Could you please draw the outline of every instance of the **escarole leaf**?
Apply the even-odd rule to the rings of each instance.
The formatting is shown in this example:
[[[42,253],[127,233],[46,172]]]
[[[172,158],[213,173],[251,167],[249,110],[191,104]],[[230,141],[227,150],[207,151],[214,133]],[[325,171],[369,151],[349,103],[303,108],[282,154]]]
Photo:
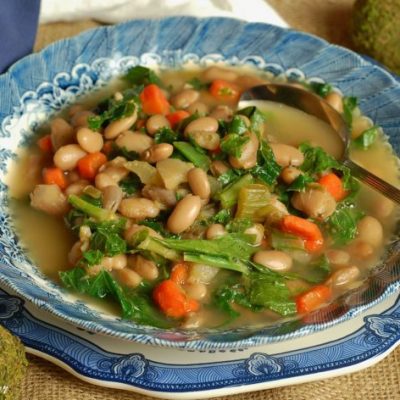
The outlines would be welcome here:
[[[249,137],[238,133],[229,133],[222,139],[220,143],[220,147],[223,152],[236,158],[238,158],[242,155],[243,147],[250,139]]]
[[[267,184],[267,185],[272,186],[276,183],[278,177],[281,171],[281,167],[276,163],[275,157],[270,147],[266,141],[260,140],[260,146],[258,152],[258,162],[256,166],[251,169],[251,173],[257,178],[261,180]]]
[[[136,66],[131,68],[127,72],[122,78],[126,81],[133,85],[147,85],[152,83],[158,85],[162,84],[160,79],[155,72],[148,68],[141,66]]]
[[[343,117],[347,125],[351,128],[352,123],[353,119],[353,112],[355,108],[356,108],[358,104],[358,99],[355,97],[349,96],[343,98]]]
[[[125,288],[118,284],[111,275],[111,274],[104,270],[100,271],[95,277],[88,276],[83,268],[77,267],[71,270],[60,272],[60,276],[61,280],[66,287],[80,293],[89,295],[95,298],[109,298],[114,300],[120,305],[122,312],[122,318],[132,320],[140,324],[149,325],[162,328],[167,328],[171,327],[171,323],[164,317],[152,306],[149,297],[145,293]]]
[[[359,136],[352,141],[355,146],[364,150],[368,149],[376,140],[378,136],[379,131],[379,127],[375,126],[372,127],[366,130]]]

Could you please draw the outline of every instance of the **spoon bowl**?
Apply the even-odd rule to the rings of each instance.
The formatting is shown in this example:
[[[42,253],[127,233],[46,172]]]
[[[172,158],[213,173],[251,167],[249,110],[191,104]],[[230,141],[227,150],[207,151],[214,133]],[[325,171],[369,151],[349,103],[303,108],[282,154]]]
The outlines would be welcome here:
[[[243,108],[250,105],[255,101],[270,101],[284,104],[304,112],[317,118],[329,124],[340,137],[343,145],[341,155],[339,161],[349,168],[353,176],[381,193],[396,203],[400,204],[400,190],[352,161],[349,157],[350,142],[350,132],[341,114],[337,111],[327,102],[319,96],[311,92],[294,85],[284,84],[270,83],[253,87],[242,93],[239,102],[239,107]]]

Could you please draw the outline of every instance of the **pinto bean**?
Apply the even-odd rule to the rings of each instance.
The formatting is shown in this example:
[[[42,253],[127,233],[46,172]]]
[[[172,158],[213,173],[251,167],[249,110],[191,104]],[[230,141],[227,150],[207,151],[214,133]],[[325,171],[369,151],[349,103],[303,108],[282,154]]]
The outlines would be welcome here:
[[[365,216],[359,221],[357,225],[357,229],[358,233],[357,238],[367,243],[368,243],[374,247],[378,247],[382,243],[383,239],[383,229],[382,225],[376,218],[369,216]]]
[[[73,128],[67,121],[62,118],[54,118],[50,124],[50,128],[51,132],[50,135],[52,146],[54,151],[56,151],[61,147],[65,145],[73,143],[75,137]]]
[[[344,265],[348,264],[350,260],[350,257],[349,253],[343,250],[335,249],[331,249],[327,251],[326,255],[330,263],[334,265]]]
[[[200,132],[194,132],[190,134],[190,137],[195,141],[197,145],[203,148],[211,151],[215,150],[219,147],[220,141],[220,136],[215,132],[202,132],[198,131]]]
[[[103,138],[101,134],[90,129],[85,127],[82,127],[78,129],[76,136],[78,144],[80,145],[82,149],[89,153],[93,153],[98,152],[102,149],[104,142]]]
[[[302,192],[296,192],[292,197],[291,202],[294,207],[299,210],[302,211],[310,217],[323,220],[327,218],[332,215],[336,208],[336,201],[328,191],[323,187],[319,185],[310,185]]]
[[[141,193],[143,197],[156,201],[160,203],[168,208],[175,206],[177,202],[175,192],[172,190],[156,186],[146,185],[142,189]]]
[[[259,141],[256,135],[252,132],[247,132],[243,135],[249,137],[249,141],[243,145],[242,150],[240,157],[236,157],[230,156],[229,159],[230,164],[235,168],[249,169],[255,166],[257,162],[257,153],[259,145]]]
[[[66,196],[68,196],[72,194],[77,195],[81,195],[86,186],[90,185],[89,184],[89,182],[85,180],[80,180],[70,184],[65,190],[64,192]]]
[[[146,122],[146,129],[149,135],[154,136],[154,135],[157,131],[158,130],[165,127],[169,128],[171,127],[170,123],[166,117],[164,115],[160,114],[155,114],[151,116],[150,116]]]
[[[210,188],[210,184],[208,180],[206,172],[200,168],[194,168],[189,170],[187,174],[188,183],[193,193],[198,196],[202,199],[208,199],[210,195],[211,190]]]
[[[217,120],[222,120],[226,122],[228,122],[232,120],[233,116],[233,112],[232,108],[226,105],[217,105],[211,112],[209,116],[214,118]]]
[[[142,153],[142,159],[150,163],[155,163],[162,160],[169,158],[172,154],[174,150],[174,148],[171,144],[167,143],[158,143],[160,144],[155,144],[153,145],[148,149]]]
[[[82,245],[81,241],[76,241],[72,247],[68,254],[68,261],[71,266],[75,266],[79,261],[82,257],[83,251],[82,253],[81,246]]]
[[[107,139],[113,139],[115,138],[123,132],[126,131],[133,126],[137,119],[137,111],[136,108],[134,112],[132,115],[112,122],[105,128],[104,133],[104,137]]]
[[[122,200],[119,206],[118,210],[123,216],[137,220],[142,220],[146,218],[155,218],[159,214],[160,210],[156,203],[148,199],[144,198],[127,198]]]
[[[217,177],[225,173],[230,169],[223,161],[219,160],[214,160],[210,165],[210,169],[213,175]]]
[[[115,212],[118,208],[122,200],[123,196],[123,192],[121,188],[119,186],[115,185],[109,185],[111,186],[106,186],[103,190],[102,188],[103,196],[103,208],[111,210]]]
[[[196,113],[200,115],[204,115],[208,113],[209,112],[209,108],[205,103],[197,101],[195,101],[187,107],[187,111],[191,114],[195,114]]]
[[[232,82],[233,81],[237,79],[239,75],[235,71],[215,66],[212,66],[208,68],[202,73],[202,79],[206,82],[210,82],[216,79],[220,79]]]
[[[53,161],[55,166],[63,170],[63,171],[72,170],[75,168],[79,160],[84,157],[87,153],[77,144],[69,144],[59,148],[56,152],[53,157]]]
[[[189,228],[193,223],[199,214],[201,207],[201,200],[199,196],[188,195],[178,202],[173,211],[169,217],[167,223],[167,227],[170,232],[178,234],[182,232]]]
[[[124,148],[129,151],[133,151],[139,153],[139,154],[145,151],[150,148],[153,144],[153,139],[149,136],[145,134],[137,132],[125,131],[119,135],[115,142],[119,148]]]
[[[275,271],[287,271],[291,269],[293,262],[291,257],[287,254],[281,251],[275,250],[262,250],[255,253],[253,257],[253,261]]]
[[[177,109],[185,109],[193,103],[199,99],[200,93],[197,91],[193,89],[186,89],[172,96],[171,100],[171,104]]]
[[[136,272],[128,268],[123,268],[125,269],[118,270],[117,273],[118,280],[123,284],[127,286],[132,288],[136,288],[141,283],[142,279],[142,277]]]
[[[343,102],[342,97],[339,93],[335,92],[331,92],[325,97],[325,101],[327,101],[334,109],[340,113],[343,113]]]
[[[184,135],[187,136],[196,132],[211,132],[213,133],[217,132],[218,128],[218,122],[215,118],[209,117],[200,117],[190,122],[186,127],[184,131]]]
[[[298,168],[291,166],[286,166],[288,167],[283,168],[280,174],[280,177],[283,181],[285,183],[288,185],[290,185],[296,178],[302,174],[302,173]]]
[[[221,224],[211,224],[207,229],[206,233],[206,237],[208,240],[212,240],[213,239],[218,238],[226,234],[226,232],[225,227]]]
[[[300,166],[304,161],[304,155],[300,150],[293,146],[288,145],[281,143],[269,143],[270,146],[274,154],[276,161],[281,167],[294,166]]]
[[[392,213],[394,209],[394,202],[389,199],[381,195],[377,195],[375,199],[373,201],[371,207],[372,212],[376,217],[381,218],[385,218],[389,217]]]
[[[140,255],[137,255],[134,260],[130,257],[130,267],[136,272],[143,278],[147,280],[153,280],[157,279],[159,275],[159,271],[155,262],[151,260],[149,260]]]
[[[71,119],[71,123],[74,128],[83,127],[88,127],[88,118],[96,115],[92,112],[87,110],[83,110],[79,112],[78,112],[73,115]]]
[[[101,172],[97,174],[95,178],[95,187],[101,190],[109,186],[116,185],[118,184],[116,180],[106,173]]]
[[[30,195],[30,201],[32,207],[45,212],[52,215],[60,215],[65,214],[68,210],[68,205],[67,198],[61,190],[58,185],[53,184],[49,185],[44,184],[36,185],[33,191]]]
[[[348,284],[352,282],[358,278],[360,274],[360,269],[356,266],[348,266],[350,267],[345,267],[338,270],[333,273],[330,278],[331,281],[334,286],[342,286]]]

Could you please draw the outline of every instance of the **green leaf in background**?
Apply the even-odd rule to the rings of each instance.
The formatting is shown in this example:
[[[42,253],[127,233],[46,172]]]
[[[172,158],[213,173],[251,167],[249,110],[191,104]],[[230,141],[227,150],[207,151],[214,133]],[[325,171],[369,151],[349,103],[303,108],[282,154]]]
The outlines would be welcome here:
[[[320,96],[324,98],[330,93],[331,93],[333,89],[331,84],[327,83],[315,82],[311,82],[307,84],[306,84],[313,92]]]
[[[148,68],[141,66],[137,66],[130,68],[127,72],[122,78],[126,81],[133,85],[145,85],[152,84],[161,85],[161,81],[155,72]]]
[[[175,141],[177,140],[178,134],[168,127],[163,127],[159,129],[155,133],[154,137],[154,141],[156,144],[163,143],[167,143],[171,144]]]
[[[372,127],[366,130],[359,136],[355,139],[354,138],[353,143],[355,146],[364,150],[368,149],[376,140],[378,136],[379,131],[379,127],[375,126]]]
[[[350,96],[346,97],[343,97],[343,117],[348,127],[351,128],[353,117],[352,115],[354,110],[357,107],[358,103],[358,99],[355,97]]]

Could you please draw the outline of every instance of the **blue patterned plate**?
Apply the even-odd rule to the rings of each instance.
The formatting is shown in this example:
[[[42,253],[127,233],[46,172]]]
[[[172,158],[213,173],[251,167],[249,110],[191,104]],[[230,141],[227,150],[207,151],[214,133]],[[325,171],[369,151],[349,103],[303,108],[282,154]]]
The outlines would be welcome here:
[[[173,68],[196,65],[205,66],[214,63],[227,63],[231,65],[249,65],[284,79],[304,79],[330,82],[345,94],[360,97],[362,110],[385,130],[396,152],[400,150],[400,86],[391,75],[346,49],[331,45],[313,36],[260,23],[247,23],[237,20],[222,18],[199,19],[188,17],[174,17],[158,20],[139,20],[89,31],[74,38],[57,42],[39,53],[26,57],[14,65],[7,73],[0,77],[0,281],[37,306],[85,329],[112,335],[142,343],[189,349],[244,347],[276,342],[312,333],[349,319],[398,291],[400,270],[398,243],[391,248],[385,265],[379,267],[366,285],[342,299],[327,311],[323,309],[307,320],[283,325],[276,325],[260,331],[252,331],[247,328],[220,332],[200,332],[166,331],[136,325],[101,312],[83,303],[42,275],[25,254],[14,231],[8,207],[7,172],[19,148],[25,145],[35,128],[62,108],[74,102],[76,98],[104,85],[111,79],[135,65],[157,66]]]
[[[28,351],[52,361],[81,379],[98,385],[134,391],[151,396],[169,399],[196,399],[235,394],[328,378],[356,371],[375,364],[395,348],[400,341],[400,297],[393,295],[352,320],[319,333],[314,333],[309,336],[254,348],[240,348],[228,350],[193,351],[151,347],[136,342],[128,346],[125,340],[89,333],[59,320],[23,301],[19,296],[8,294],[0,289],[0,324],[21,338]]]

